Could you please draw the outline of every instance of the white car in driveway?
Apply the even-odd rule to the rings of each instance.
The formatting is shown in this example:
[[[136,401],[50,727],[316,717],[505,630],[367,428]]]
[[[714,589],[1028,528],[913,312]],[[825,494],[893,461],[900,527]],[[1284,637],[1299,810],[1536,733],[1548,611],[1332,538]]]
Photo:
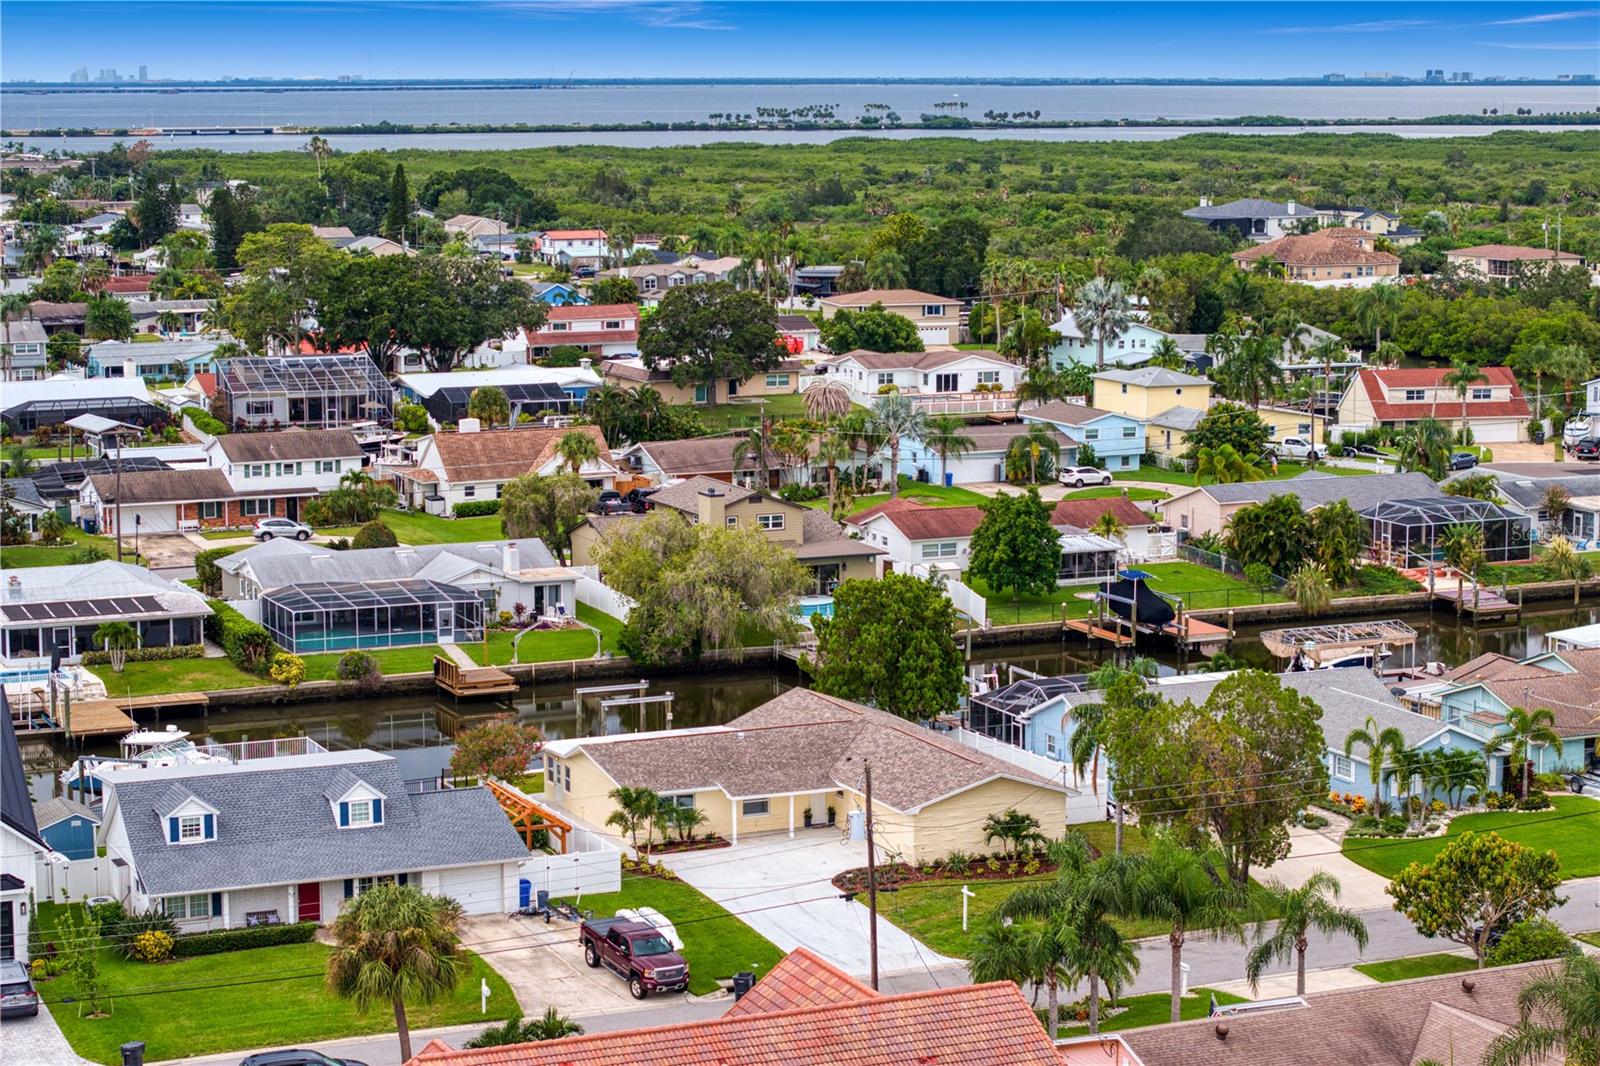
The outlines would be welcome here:
[[[312,535],[313,531],[309,525],[287,518],[274,517],[260,519],[256,524],[252,534],[255,539],[263,541],[271,540],[275,537],[281,537],[304,541],[308,540]]]
[[[1268,447],[1269,452],[1278,457],[1300,460],[1305,459],[1315,460],[1321,457],[1323,452],[1315,447],[1312,442],[1302,437],[1288,437],[1281,441],[1269,442]]]
[[[1058,479],[1062,485],[1079,488],[1089,485],[1099,485],[1108,486],[1112,484],[1112,476],[1108,471],[1092,466],[1063,466],[1058,473]]]

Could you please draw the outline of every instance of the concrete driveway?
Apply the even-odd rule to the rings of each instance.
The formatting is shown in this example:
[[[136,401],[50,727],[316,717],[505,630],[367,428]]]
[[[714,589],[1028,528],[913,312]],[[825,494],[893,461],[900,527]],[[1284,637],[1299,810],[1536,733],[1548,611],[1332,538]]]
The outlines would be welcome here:
[[[1389,882],[1386,878],[1363,867],[1341,854],[1341,841],[1349,822],[1328,814],[1330,825],[1320,831],[1297,826],[1290,827],[1291,851],[1287,857],[1258,873],[1264,879],[1276,879],[1291,887],[1303,885],[1315,872],[1324,871],[1337,878],[1341,887],[1340,904],[1357,912],[1390,909],[1394,900],[1385,890]]]
[[[549,1005],[568,1016],[618,1013],[640,1009],[631,997],[625,983],[603,968],[589,969],[579,946],[577,923],[558,921],[547,924],[539,919],[512,918],[504,915],[469,916],[463,923],[462,946],[477,952],[507,981],[527,1017],[540,1016]]]
[[[170,534],[144,534],[137,538],[139,549],[151,569],[166,569],[192,567],[195,555],[203,548],[198,547],[186,535],[174,533]],[[124,536],[124,549],[130,551],[133,547],[135,538]],[[207,542],[206,547],[215,546]]]
[[[785,834],[756,836],[733,847],[661,857],[682,879],[728,909],[785,952],[802,945],[862,978],[870,974],[869,911],[864,902],[844,901],[830,882],[834,874],[865,864],[864,844],[844,845],[838,828],[801,830],[792,839]],[[881,917],[878,929],[880,971],[887,974],[963,963],[939,955]]]

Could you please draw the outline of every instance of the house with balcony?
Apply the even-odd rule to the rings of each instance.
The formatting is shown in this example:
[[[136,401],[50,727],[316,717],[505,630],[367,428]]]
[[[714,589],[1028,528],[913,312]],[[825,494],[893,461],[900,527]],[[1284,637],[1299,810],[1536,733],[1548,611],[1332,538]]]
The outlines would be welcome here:
[[[537,252],[540,259],[549,264],[572,268],[576,272],[580,267],[594,269],[611,253],[607,231],[600,228],[585,229],[560,229],[547,231],[539,238]]]
[[[853,402],[868,408],[881,396],[893,392],[907,397],[928,414],[950,414],[1013,411],[1015,388],[1025,372],[1023,367],[990,351],[945,348],[920,352],[884,353],[859,350],[835,356],[825,362],[826,376],[808,379],[807,388],[826,380],[838,380],[848,388]]]
[[[606,305],[567,305],[550,308],[546,323],[537,330],[524,331],[530,358],[537,360],[547,355],[554,347],[573,346],[581,348],[594,358],[610,358],[638,353],[639,312],[636,304],[611,304]]]
[[[962,340],[962,301],[910,289],[869,289],[851,293],[837,293],[819,298],[818,303],[825,319],[834,317],[840,310],[857,311],[877,305],[890,312],[906,318],[914,324],[926,347],[955,345]]]
[[[570,468],[557,449],[560,439],[571,432],[593,437],[599,457],[585,462],[577,473],[594,488],[611,489],[620,473],[600,429],[594,426],[547,427],[528,426],[511,429],[464,429],[454,432],[437,432],[418,442],[415,465],[392,471],[406,506],[432,514],[450,515],[457,504],[499,500],[508,481],[527,474],[551,475]]]
[[[1088,445],[1100,467],[1113,471],[1137,470],[1147,449],[1145,425],[1142,421],[1128,415],[1066,401],[1051,402],[1022,409],[1020,413],[1024,422],[1049,424],[1072,443],[1062,451],[1060,465],[1080,465],[1079,450]]]
[[[455,899],[467,914],[505,913],[516,908],[520,865],[530,853],[489,789],[482,787],[417,792],[408,788],[394,756],[363,750],[273,756],[235,763],[220,761],[103,772],[103,844],[112,863],[110,895],[134,913],[158,906],[185,932],[300,922],[332,923],[345,902],[380,884],[396,882]]]
[[[1359,230],[1336,228],[1300,235],[1288,235],[1233,253],[1232,260],[1240,269],[1251,270],[1262,260],[1278,264],[1287,280],[1320,287],[1358,287],[1391,283],[1399,276],[1400,257],[1374,247],[1374,237]]]
[[[372,359],[364,351],[357,354],[303,355],[283,357],[227,359],[217,366],[217,392],[222,398],[225,420],[237,430],[263,430],[294,426],[310,428],[333,428],[363,421],[391,422],[394,390]]]
[[[1428,417],[1442,422],[1454,432],[1467,427],[1478,444],[1526,441],[1532,411],[1511,369],[1500,365],[1483,368],[1481,381],[1470,386],[1465,396],[1444,382],[1448,368],[1361,368],[1349,381],[1340,397],[1337,413],[1338,429],[1357,432],[1374,427],[1406,427]]]
[[[1503,281],[1536,272],[1583,266],[1582,257],[1574,253],[1544,248],[1493,244],[1473,246],[1446,251],[1446,263],[1480,279]]]
[[[47,342],[49,337],[41,324],[30,319],[6,319],[0,337],[0,379],[7,382],[36,380],[48,376]]]
[[[666,292],[673,288],[728,280],[743,260],[739,256],[705,257],[690,255],[671,263],[648,264],[639,266],[624,266],[600,271],[596,277],[614,277],[632,279],[638,287],[642,305],[648,307],[657,305]]]
[[[63,660],[76,660],[83,652],[97,648],[93,633],[102,624],[122,621],[136,627],[143,648],[200,644],[203,620],[213,613],[202,595],[187,586],[128,563],[104,560],[86,564],[0,570],[0,654],[9,665],[48,660],[54,648],[61,648]]]

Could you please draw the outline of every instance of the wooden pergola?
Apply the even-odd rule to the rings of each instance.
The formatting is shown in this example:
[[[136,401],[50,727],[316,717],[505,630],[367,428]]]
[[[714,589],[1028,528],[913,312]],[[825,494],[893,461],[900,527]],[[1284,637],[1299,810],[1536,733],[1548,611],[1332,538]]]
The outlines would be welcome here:
[[[534,832],[543,830],[558,838],[560,845],[560,853],[565,854],[568,850],[568,837],[574,828],[571,824],[535,802],[492,779],[487,779],[485,783],[531,852],[534,848]]]

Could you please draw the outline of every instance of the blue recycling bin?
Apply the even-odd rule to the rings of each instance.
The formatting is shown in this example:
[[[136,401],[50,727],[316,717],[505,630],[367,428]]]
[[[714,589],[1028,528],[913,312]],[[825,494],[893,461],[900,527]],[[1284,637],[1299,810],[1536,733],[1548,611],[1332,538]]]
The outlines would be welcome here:
[[[943,481],[944,487],[949,488],[953,487],[953,473],[949,471],[946,471],[943,476]]]
[[[525,910],[530,907],[532,896],[532,888],[530,879],[519,879],[518,900],[519,909]]]

